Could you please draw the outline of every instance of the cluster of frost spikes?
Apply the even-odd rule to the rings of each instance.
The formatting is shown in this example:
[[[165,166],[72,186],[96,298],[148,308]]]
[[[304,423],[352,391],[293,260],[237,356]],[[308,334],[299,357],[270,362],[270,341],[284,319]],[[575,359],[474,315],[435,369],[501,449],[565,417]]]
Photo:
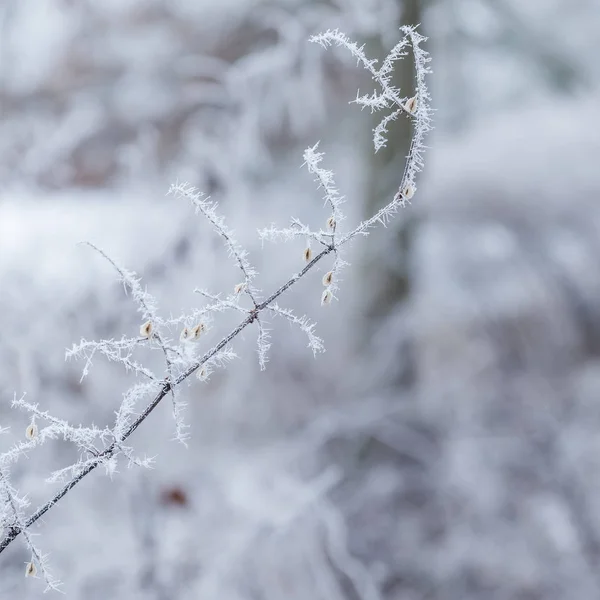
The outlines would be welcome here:
[[[405,26],[401,28],[405,36],[390,52],[384,60],[380,68],[377,68],[377,61],[368,59],[365,54],[363,46],[359,46],[338,30],[331,30],[313,37],[311,41],[318,43],[324,47],[335,45],[345,47],[371,75],[373,80],[381,87],[380,91],[375,91],[370,95],[357,96],[354,102],[363,108],[367,107],[373,112],[392,109],[374,129],[373,143],[376,152],[386,146],[388,127],[392,122],[402,115],[413,119],[414,129],[411,145],[400,187],[394,198],[394,203],[387,206],[385,211],[377,215],[375,222],[386,222],[398,208],[411,199],[416,190],[416,175],[423,169],[424,138],[431,129],[431,117],[430,98],[425,79],[431,71],[428,65],[430,58],[428,54],[420,45],[427,39],[417,32],[416,27]],[[412,50],[416,74],[415,89],[406,95],[392,84],[393,64],[407,55],[409,47]]]
[[[183,419],[183,404],[178,395],[180,385],[194,374],[205,382],[216,368],[223,367],[236,356],[229,344],[248,326],[257,325],[258,359],[261,370],[266,368],[271,334],[266,321],[266,315],[282,317],[304,333],[314,354],[324,351],[323,341],[315,334],[315,325],[305,316],[300,317],[278,303],[278,298],[308,273],[316,264],[332,255],[333,263],[322,278],[321,305],[329,305],[336,298],[341,268],[347,264],[341,257],[342,248],[358,235],[367,235],[373,226],[386,223],[416,192],[415,178],[423,165],[424,137],[430,129],[431,112],[425,78],[428,72],[429,55],[420,47],[424,39],[413,27],[403,27],[404,38],[392,50],[379,69],[365,55],[364,50],[338,31],[329,31],[311,39],[326,47],[334,44],[346,47],[370,73],[382,90],[369,96],[359,96],[355,102],[374,111],[394,108],[374,130],[375,151],[384,145],[388,125],[402,113],[413,121],[413,136],[399,190],[390,202],[371,217],[346,232],[341,232],[343,198],[336,187],[332,172],[320,167],[323,157],[316,144],[304,152],[304,163],[322,190],[327,213],[322,227],[314,229],[294,218],[287,228],[272,227],[259,231],[261,240],[305,240],[297,272],[270,295],[264,295],[255,285],[256,271],[249,262],[247,252],[236,242],[234,234],[217,211],[217,205],[187,184],[174,184],[168,192],[190,202],[222,239],[242,278],[228,294],[216,294],[200,289],[195,289],[208,303],[185,314],[167,318],[160,316],[155,299],[144,289],[135,273],[125,270],[98,248],[89,244],[114,267],[121,282],[136,304],[142,322],[138,334],[100,341],[83,340],[67,352],[67,358],[84,358],[83,377],[87,376],[96,357],[101,356],[120,365],[139,379],[124,395],[113,426],[104,429],[75,427],[40,410],[37,406],[15,398],[14,405],[30,413],[32,420],[25,433],[26,440],[0,456],[0,519],[3,529],[0,539],[0,554],[21,534],[32,553],[32,561],[27,565],[26,574],[35,576],[39,569],[51,590],[58,586],[47,570],[44,556],[32,545],[29,528],[84,477],[99,466],[104,466],[108,474],[114,473],[121,455],[128,459],[128,465],[151,466],[151,459],[139,459],[125,442],[166,396],[172,397],[176,439],[185,443],[187,427]],[[8,465],[45,440],[60,437],[75,444],[82,455],[77,462],[54,473],[50,481],[64,481],[64,485],[49,501],[28,517],[24,516],[25,502],[9,484]],[[406,97],[390,83],[394,62],[404,57],[411,48],[416,71],[415,89]],[[242,315],[239,324],[215,346],[203,350],[203,335],[217,316],[226,311],[234,311]],[[158,376],[133,356],[141,349],[158,351],[164,358],[164,375]],[[147,403],[143,409],[138,408],[145,399]],[[38,421],[46,425],[39,429]]]
[[[44,580],[46,585],[45,591],[60,591],[61,582],[53,576],[48,565],[48,556],[40,551],[33,540],[33,534],[29,529],[30,524],[25,513],[29,506],[29,502],[27,498],[19,495],[18,491],[11,485],[9,476],[10,472],[7,459],[0,463],[0,540],[7,532],[7,536],[16,531],[23,534],[24,541],[31,555],[31,560],[24,565],[24,573],[26,577],[38,577],[38,571]],[[0,428],[0,435],[8,430]],[[28,427],[28,437],[32,432]]]

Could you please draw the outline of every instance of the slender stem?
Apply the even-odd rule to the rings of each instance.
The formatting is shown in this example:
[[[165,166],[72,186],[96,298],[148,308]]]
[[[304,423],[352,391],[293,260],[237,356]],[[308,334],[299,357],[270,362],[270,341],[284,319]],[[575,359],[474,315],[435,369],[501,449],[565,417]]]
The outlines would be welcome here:
[[[0,554],[22,533],[28,537],[27,529],[35,523],[84,478],[97,467],[121,451],[122,445],[148,417],[164,398],[214,356],[258,318],[258,315],[314,267],[317,262],[351,240],[359,234],[366,234],[368,229],[379,222],[383,222],[400,207],[404,204],[401,191],[419,169],[420,155],[424,133],[428,130],[428,113],[424,112],[420,120],[419,115],[408,113],[416,122],[409,153],[405,166],[400,190],[389,203],[369,219],[361,223],[357,228],[337,240],[333,233],[330,244],[325,243],[325,248],[270,296],[258,304],[253,294],[249,294],[255,306],[242,321],[223,339],[175,379],[171,377],[163,383],[151,402],[119,438],[114,440],[106,449],[91,460],[47,502],[39,508],[24,522],[15,523],[0,543]],[[423,55],[414,36],[414,30],[410,29],[406,31],[412,45],[417,74],[418,101],[422,105],[428,96],[424,82],[425,70],[418,57]],[[205,214],[225,239],[227,244],[235,256],[248,284],[252,278],[242,258],[227,232],[210,214],[203,210]],[[372,63],[363,58],[363,62],[388,95],[401,110],[406,111],[398,94],[391,90],[379,72],[375,70]],[[153,310],[143,297],[137,298],[146,313],[153,316]],[[170,371],[170,361],[165,343],[158,339],[167,359],[167,370]],[[114,265],[126,281],[126,274],[107,256],[96,248],[102,254]]]
[[[117,452],[123,441],[127,440],[172,390],[183,382],[243,331],[248,326],[253,323],[259,313],[263,311],[281,295],[307,273],[320,260],[334,250],[334,246],[329,246],[311,260],[305,267],[274,292],[271,296],[256,306],[254,310],[214,347],[208,351],[195,363],[182,373],[172,382],[165,382],[150,403],[124,433],[120,439],[115,441],[102,452],[80,472],[68,482],[48,501],[39,508],[24,522],[23,526],[12,527],[0,544],[0,554],[24,531],[34,524],[85,477]]]

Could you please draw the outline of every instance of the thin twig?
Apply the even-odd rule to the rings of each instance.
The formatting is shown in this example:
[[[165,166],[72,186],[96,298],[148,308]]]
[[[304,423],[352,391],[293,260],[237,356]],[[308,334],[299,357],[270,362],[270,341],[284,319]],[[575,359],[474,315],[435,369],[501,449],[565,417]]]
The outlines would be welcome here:
[[[429,97],[424,81],[428,59],[426,53],[418,46],[424,39],[412,28],[403,28],[407,42],[403,41],[394,48],[380,71],[375,70],[374,61],[367,60],[363,51],[338,32],[328,32],[314,39],[325,45],[336,43],[347,46],[363,63],[381,85],[388,98],[400,108],[406,111],[396,90],[389,85],[387,74],[407,43],[412,45],[417,75],[417,111],[409,114],[416,124],[399,191],[389,203],[368,220],[362,222],[352,231],[337,239],[333,234],[330,243],[325,243],[324,249],[308,262],[303,269],[294,275],[265,300],[259,303],[250,286],[255,273],[246,259],[245,253],[236,245],[221,219],[214,211],[215,206],[193,195],[194,190],[177,186],[176,191],[189,192],[198,210],[204,213],[224,239],[243,274],[248,293],[255,306],[237,326],[216,345],[174,378],[167,343],[156,331],[153,336],[165,353],[169,375],[167,380],[154,382],[161,387],[152,400],[135,420],[101,452],[85,461],[78,472],[48,501],[40,507],[29,518],[20,518],[9,530],[0,544],[0,554],[22,533],[29,537],[28,529],[33,525],[85,477],[99,466],[108,464],[112,457],[123,451],[123,444],[149,416],[167,395],[175,393],[175,389],[205,364],[218,355],[247,327],[256,321],[263,310],[268,309],[283,314],[277,306],[271,307],[274,301],[304,276],[320,261],[332,252],[337,255],[339,248],[360,234],[366,235],[369,229],[378,223],[386,223],[405,203],[404,189],[409,185],[414,186],[415,175],[422,167],[423,138],[429,129],[430,111],[428,104]],[[156,314],[152,297],[142,289],[134,275],[120,268],[102,251],[89,244],[104,256],[118,271],[124,284],[130,288],[141,312],[156,325],[162,324]],[[340,199],[326,171],[312,171],[318,174],[334,212]],[[313,169],[318,164],[319,156],[314,153],[308,155]],[[43,566],[43,557],[35,557]],[[7,482],[4,488],[10,492]]]
[[[35,523],[86,476],[95,469],[109,459],[119,450],[120,444],[129,438],[154,410],[167,395],[194,373],[211,358],[215,355],[257,318],[258,314],[267,308],[282,294],[301,278],[318,262],[332,251],[334,247],[328,247],[315,257],[298,273],[291,278],[267,299],[257,305],[256,309],[215,346],[203,355],[200,359],[181,374],[172,382],[165,382],[152,401],[124,433],[120,440],[114,442],[105,450],[91,460],[80,473],[75,476],[58,491],[55,496],[39,508],[24,522],[23,527],[13,527],[7,534],[0,544],[0,553],[4,551],[11,542],[15,540],[22,531],[30,527]]]

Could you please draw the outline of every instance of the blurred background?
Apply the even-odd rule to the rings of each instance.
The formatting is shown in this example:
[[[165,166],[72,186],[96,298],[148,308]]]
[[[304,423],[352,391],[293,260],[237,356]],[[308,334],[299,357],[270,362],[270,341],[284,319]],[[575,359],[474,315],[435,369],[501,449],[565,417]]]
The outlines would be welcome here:
[[[139,453],[157,456],[152,472],[122,466],[111,479],[95,472],[46,515],[35,531],[70,599],[236,600],[509,600],[600,598],[600,169],[600,4],[595,0],[5,0],[0,3],[0,425],[12,427],[0,450],[22,438],[28,419],[10,408],[14,391],[74,424],[110,425],[132,377],[98,358],[90,376],[80,382],[82,364],[64,361],[64,349],[78,340],[136,335],[140,324],[134,306],[101,258],[76,242],[91,241],[141,276],[167,316],[202,304],[193,287],[228,293],[239,277],[216,237],[185,203],[165,194],[174,181],[188,181],[217,200],[260,272],[259,285],[268,293],[302,265],[303,242],[261,247],[255,229],[299,217],[318,229],[329,216],[310,176],[301,167],[303,149],[319,140],[346,200],[347,229],[386,202],[398,187],[410,136],[409,121],[395,122],[387,151],[373,155],[370,133],[377,121],[348,102],[374,85],[342,50],[326,51],[306,41],[311,34],[338,27],[381,59],[399,38],[399,25],[420,23],[433,59],[432,91],[436,126],[415,200],[392,224],[350,247],[339,299],[328,311],[320,308],[321,278],[329,264],[297,285],[280,303],[315,319],[328,350],[315,361],[301,332],[273,321],[271,360],[265,373],[258,369],[253,330],[233,344],[240,358],[205,384],[194,382],[186,391],[191,438],[188,450],[174,441],[170,406],[160,406],[131,439]],[[14,465],[12,482],[38,506],[54,492],[44,477],[78,459],[72,447],[57,441]],[[0,558],[0,598],[41,598],[43,583],[23,577],[28,551],[17,541]],[[396,82],[411,96],[412,63],[405,61],[396,70]],[[205,339],[209,348],[233,323],[224,316]]]

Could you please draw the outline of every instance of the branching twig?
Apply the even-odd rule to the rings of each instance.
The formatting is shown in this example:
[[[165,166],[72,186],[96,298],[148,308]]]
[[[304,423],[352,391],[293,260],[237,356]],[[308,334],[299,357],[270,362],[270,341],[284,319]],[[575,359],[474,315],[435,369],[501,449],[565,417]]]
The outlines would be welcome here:
[[[296,274],[268,298],[257,306],[256,312],[254,312],[241,322],[225,337],[199,360],[173,381],[164,383],[152,401],[132,423],[119,440],[114,442],[104,451],[96,457],[89,460],[85,467],[47,502],[28,518],[24,522],[22,528],[17,526],[10,530],[0,544],[0,554],[23,531],[35,523],[87,475],[114,455],[119,449],[119,445],[130,437],[134,432],[148,417],[171,390],[179,385],[227,346],[238,335],[256,319],[256,315],[267,308],[271,304],[282,294],[301,278],[318,262],[325,256],[331,252],[332,248],[328,248],[313,258],[311,262],[305,266],[303,270]]]
[[[136,459],[125,443],[168,394],[172,396],[178,439],[184,440],[184,425],[180,413],[182,405],[174,394],[180,385],[196,372],[204,380],[213,368],[235,357],[228,344],[249,326],[256,323],[259,331],[258,340],[259,365],[264,370],[270,344],[262,313],[266,311],[284,318],[304,332],[314,353],[324,351],[322,340],[314,332],[314,325],[305,316],[299,317],[275,303],[283,294],[331,253],[335,256],[333,267],[323,277],[322,305],[330,304],[338,287],[338,271],[346,264],[339,254],[343,247],[358,235],[365,235],[378,223],[385,225],[394,214],[411,199],[416,189],[415,178],[423,165],[424,137],[430,129],[429,95],[425,83],[429,58],[420,45],[425,39],[412,27],[403,27],[404,38],[390,53],[379,69],[365,56],[364,51],[338,31],[329,31],[312,39],[326,46],[334,44],[346,47],[368,70],[381,88],[381,93],[357,98],[357,102],[374,110],[395,108],[374,131],[375,150],[384,145],[387,126],[400,114],[407,114],[414,122],[414,132],[399,190],[388,204],[352,230],[343,234],[338,230],[343,217],[340,207],[342,199],[333,181],[333,174],[319,166],[323,156],[315,146],[306,150],[304,158],[310,173],[314,174],[331,209],[326,231],[313,231],[295,219],[288,229],[271,228],[261,232],[261,239],[294,239],[301,235],[309,244],[304,252],[305,266],[261,302],[254,281],[256,272],[216,209],[216,204],[210,202],[194,189],[184,184],[172,185],[171,192],[190,201],[198,212],[202,213],[221,237],[243,275],[243,281],[236,285],[234,293],[225,299],[202,291],[211,304],[188,315],[169,319],[159,317],[154,299],[141,285],[136,275],[120,267],[101,250],[89,244],[113,265],[126,289],[130,291],[146,323],[140,328],[141,337],[89,342],[84,340],[67,354],[85,357],[84,376],[96,352],[123,364],[125,368],[145,377],[147,381],[133,386],[124,396],[113,428],[104,430],[75,428],[40,411],[33,405],[23,405],[32,415],[32,428],[36,417],[51,423],[39,435],[61,434],[88,455],[77,463],[54,474],[55,481],[70,475],[70,480],[49,500],[28,517],[22,515],[16,496],[2,467],[10,462],[5,455],[0,455],[0,515],[6,514],[6,505],[13,516],[5,536],[0,542],[0,554],[22,533],[49,586],[54,582],[47,570],[43,556],[34,547],[28,530],[85,477],[102,464],[112,473],[118,455],[124,454],[132,464],[149,465],[150,461]],[[242,313],[243,319],[220,342],[200,356],[195,354],[190,343],[197,340],[206,327],[205,317],[230,308]],[[416,94],[407,100],[390,82],[393,63],[404,56],[408,47],[412,49],[416,70]],[[166,377],[162,380],[130,357],[134,349],[147,345],[163,351],[166,363]],[[183,324],[179,347],[171,345],[168,332]],[[151,393],[155,394],[148,405],[134,418],[137,401]],[[340,557],[349,576],[354,567],[345,557]],[[321,251],[313,256],[310,240],[320,243]],[[239,303],[244,295],[252,301],[252,308],[246,308]],[[105,448],[97,451],[91,442],[97,437]],[[23,446],[33,447],[37,442],[31,440]],[[35,438],[38,429],[28,432]]]

